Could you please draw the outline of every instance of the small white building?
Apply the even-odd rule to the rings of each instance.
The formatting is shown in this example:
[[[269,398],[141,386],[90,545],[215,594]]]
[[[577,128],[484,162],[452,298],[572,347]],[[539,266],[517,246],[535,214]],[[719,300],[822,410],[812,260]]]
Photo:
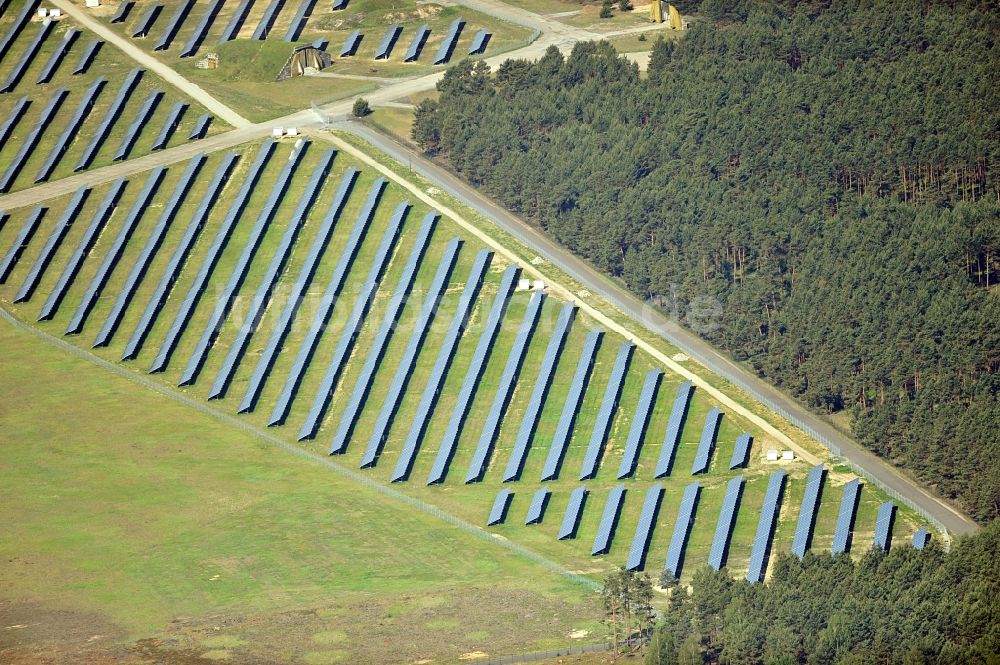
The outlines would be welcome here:
[[[518,280],[517,289],[519,291],[526,291],[531,289],[531,280],[523,278]]]
[[[50,11],[46,8],[42,7],[37,10],[37,16],[40,18],[44,18],[48,17]]]
[[[298,136],[298,132],[297,128],[293,127],[288,127],[290,128],[286,128],[285,133],[286,136],[293,137]]]
[[[57,18],[61,17],[61,10],[57,8],[52,8],[49,12],[49,17],[52,18]]]
[[[543,280],[533,280],[533,290],[537,291],[541,291],[545,289],[545,284]]]
[[[281,138],[284,134],[284,128],[280,127],[274,127],[272,130],[272,138]]]
[[[88,8],[95,8],[100,7],[100,0],[85,0],[85,6]]]
[[[784,450],[782,453],[782,461],[792,461],[795,459],[794,452],[790,450]]]
[[[779,450],[769,449],[766,454],[766,459],[770,462],[774,462],[778,461],[779,457]]]

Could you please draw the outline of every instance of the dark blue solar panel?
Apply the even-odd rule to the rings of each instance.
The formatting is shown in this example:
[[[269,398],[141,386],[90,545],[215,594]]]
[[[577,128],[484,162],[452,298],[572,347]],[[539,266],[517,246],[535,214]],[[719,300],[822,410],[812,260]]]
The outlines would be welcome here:
[[[514,275],[512,271],[509,280],[504,280],[497,298],[484,325],[461,387],[450,419],[443,436],[427,484],[442,482],[458,442],[461,431],[483,372],[486,366],[514,285]]]
[[[448,62],[455,47],[457,41],[465,24],[463,19],[459,18],[454,20],[450,26],[448,31],[434,58],[433,65],[443,64]]]
[[[123,111],[126,103],[144,74],[144,70],[137,68],[129,72],[107,112],[104,118],[92,136],[91,140],[74,169],[76,171],[80,171],[89,167]]]
[[[487,526],[491,526],[502,523],[505,519],[513,494],[509,488],[505,488],[500,491],[496,497],[487,522]]]
[[[836,554],[848,552],[850,548],[854,520],[860,495],[861,485],[859,479],[853,479],[844,486],[844,491],[840,505],[831,553]]]
[[[336,389],[337,382],[350,356],[352,350],[392,255],[392,250],[399,236],[401,229],[410,209],[409,203],[405,202],[398,205],[393,214],[371,266],[335,348],[333,356],[322,379],[305,420],[298,433],[298,440],[309,439],[315,437],[330,401]]]
[[[488,31],[487,29],[483,28],[478,31],[475,36],[468,52],[469,55],[482,54],[485,50],[492,35]]]
[[[439,216],[434,210],[425,215],[393,294],[391,296],[367,357],[342,414],[331,444],[329,454],[340,454],[345,452],[351,433],[366,399],[379,366],[394,333]],[[454,256],[459,246],[459,238],[454,238],[449,244],[446,255]],[[362,460],[362,469],[366,466]]]
[[[285,0],[271,0],[264,12],[260,21],[252,34],[251,39],[256,40],[266,40],[273,26],[275,21],[283,6]]]
[[[586,500],[589,491],[583,486],[578,486],[571,494],[558,535],[559,540],[575,538],[579,525],[582,513]]]
[[[623,342],[620,347],[597,415],[595,425],[581,469],[580,480],[590,479],[596,475],[599,463],[618,403],[634,347],[630,342]]]
[[[730,541],[733,530],[743,488],[743,477],[739,476],[730,480],[727,486],[715,532],[711,545],[708,560],[709,566],[718,571],[725,565]]]
[[[193,7],[196,0],[182,0],[178,5],[175,12],[160,38],[154,47],[154,51],[160,51],[168,49],[177,33]]]
[[[42,72],[36,81],[37,84],[48,83],[69,51],[73,44],[80,35],[80,31],[74,28],[70,28],[64,34],[63,39],[51,55]]]
[[[622,460],[618,470],[618,479],[626,478],[634,474],[645,435],[652,412],[662,375],[661,370],[651,370],[646,376],[629,431]]]
[[[592,549],[591,555],[606,554],[609,550],[620,515],[626,490],[624,485],[618,485],[611,490],[608,496]]]
[[[718,430],[722,416],[722,412],[717,408],[713,408],[706,417],[695,459],[692,466],[692,474],[704,473],[708,471],[709,466]]]
[[[152,5],[140,19],[135,29],[132,34],[132,38],[143,38],[147,37],[153,25],[159,16],[163,9],[163,5]]]
[[[75,334],[79,333],[120,258],[125,247],[138,223],[149,206],[149,202],[156,193],[166,173],[165,167],[157,167],[151,171],[139,195],[133,204],[119,232],[105,255],[97,272],[91,280],[66,329],[65,334]],[[43,311],[39,319],[49,319],[55,313]]]
[[[8,251],[0,263],[0,284],[5,283],[27,246],[34,236],[48,208],[39,206],[34,209],[18,233]]]
[[[636,527],[626,565],[626,569],[633,571],[640,570],[644,567],[645,559],[655,522],[663,496],[664,489],[662,483],[657,483],[648,488]]]
[[[125,2],[121,2],[118,7],[118,9],[109,23],[115,24],[124,22],[136,3],[131,0]]]
[[[12,109],[0,127],[0,146],[5,145],[18,124],[31,104],[31,100],[26,96],[22,96],[14,105]]]
[[[275,149],[276,144],[268,138],[261,146],[249,171],[228,210],[199,269],[197,274],[172,322],[149,371],[159,372],[165,369],[201,297],[225,247],[230,239],[236,225],[242,217],[250,197]]]
[[[892,527],[895,515],[895,507],[892,501],[887,501],[879,506],[876,521],[874,539],[874,546],[879,549],[887,552],[890,547],[892,532]]]
[[[386,393],[382,399],[382,407],[378,415],[363,458],[363,463],[374,465],[384,443],[403,394],[409,381],[418,355],[422,347],[428,328],[436,313],[438,305],[446,287],[451,267],[442,262],[429,290],[409,341]],[[447,359],[443,358],[443,349],[437,359],[443,363],[450,362],[455,345],[468,318],[469,309],[477,294],[493,254],[487,250],[480,250],[476,255],[445,342],[445,346],[450,346]],[[408,472],[416,452],[417,438],[413,438],[413,448],[405,448],[401,455],[409,458],[402,467]],[[423,411],[430,413],[436,393],[429,395],[430,385],[423,393],[429,400]]]
[[[211,314],[181,376],[178,386],[189,385],[195,381],[216,338],[233,305],[234,297],[239,290],[267,230],[274,218],[278,207],[286,194],[292,178],[310,144],[301,140],[296,143],[270,191],[269,196],[260,209],[256,220],[241,253],[231,271],[227,281],[217,298]]]
[[[333,162],[336,151],[330,147],[319,159],[303,192],[299,197],[290,219],[285,224],[285,231],[278,245],[273,251],[270,262],[258,285],[257,291],[250,301],[242,322],[219,369],[208,394],[209,399],[219,398],[224,395],[233,377],[270,301],[273,290],[286,265],[294,244],[318,195]]]
[[[736,440],[732,457],[731,457],[729,469],[732,470],[738,468],[744,467],[748,464],[750,448],[752,444],[752,436],[748,433],[744,433]]]
[[[572,431],[573,424],[577,416],[594,362],[595,357],[603,336],[603,331],[593,329],[587,335],[561,414],[541,475],[541,481],[552,480],[557,478]]]
[[[436,404],[459,342],[469,321],[474,300],[480,289],[485,272],[492,258],[492,254],[481,251],[477,256],[472,270],[461,295],[458,307],[453,316],[441,345],[429,378],[422,392],[415,416],[408,433],[393,473],[393,480],[402,480],[408,477],[428,423]],[[510,265],[501,277],[500,294],[508,293],[518,272],[517,266]]]
[[[190,161],[162,211],[158,220],[124,284],[115,302],[93,344],[94,347],[106,346],[110,341],[122,319],[126,310],[158,251],[164,238],[207,158],[204,154],[200,154]]]
[[[311,14],[316,0],[302,0],[299,7],[294,15],[284,38],[285,42],[294,42],[298,40],[308,18]]]
[[[116,161],[127,159],[137,139],[163,97],[163,92],[159,90],[151,91],[130,124],[116,152],[114,153],[113,158]]]
[[[310,362],[318,344],[319,339],[328,322],[349,270],[355,259],[362,240],[368,230],[387,183],[384,178],[378,178],[372,185],[367,198],[359,214],[344,248],[332,273],[326,289],[320,300],[309,329],[298,350],[292,367],[270,416],[269,427],[284,423],[295,397],[303,375]]]
[[[930,539],[930,532],[922,526],[914,535],[912,542],[913,547],[918,550],[922,550],[928,543]]]
[[[397,24],[390,26],[383,38],[374,55],[375,59],[387,59],[390,55],[392,50],[402,30],[402,26]]]
[[[824,465],[820,464],[812,468],[808,476],[791,550],[799,559],[803,558],[811,542],[817,511],[820,501],[825,473]]]
[[[183,101],[178,101],[173,106],[167,116],[160,130],[155,138],[151,149],[155,151],[165,148],[170,139],[176,130],[184,114],[188,108],[188,104]]]
[[[534,495],[526,515],[525,524],[528,525],[541,523],[543,519],[544,513],[551,495],[548,488],[544,487],[537,490]]]
[[[200,116],[196,121],[194,126],[188,136],[188,140],[196,140],[204,138],[213,119],[211,115],[206,113]]]
[[[311,47],[321,50],[327,50],[329,44],[329,40],[322,38],[318,38],[311,43]]]
[[[34,13],[41,0],[28,0],[23,6],[21,10],[15,18],[8,31],[0,41],[0,61],[2,61],[20,34],[30,21]]]
[[[36,183],[48,180],[54,170],[72,143],[78,132],[89,115],[106,83],[106,79],[99,77],[91,84],[73,115],[64,128],[35,178]]]
[[[690,381],[686,381],[679,386],[675,397],[655,471],[654,478],[660,478],[670,474],[682,432],[694,387]]]
[[[481,481],[486,469],[492,448],[498,435],[500,426],[518,378],[529,343],[537,324],[542,306],[545,299],[545,294],[537,292],[531,296],[521,325],[507,359],[502,376],[466,476],[465,483]]]
[[[225,1],[226,0],[211,0],[211,1],[179,54],[180,58],[191,57],[196,54]]]
[[[348,4],[349,0],[334,0],[331,9],[334,11],[342,10],[346,8]]]
[[[676,579],[680,577],[683,564],[685,551],[688,538],[697,507],[701,488],[697,482],[693,482],[685,488],[667,552],[664,571]]]
[[[418,28],[412,41],[404,57],[404,62],[412,62],[418,59],[425,43],[429,35],[430,30],[427,24],[424,24]]]
[[[219,44],[236,39],[246,19],[255,0],[241,0],[225,29],[224,29],[219,41]]]
[[[148,301],[143,313],[123,351],[122,360],[134,359],[138,354],[151,328],[167,299],[174,284],[178,278],[190,251],[207,221],[208,217],[239,158],[235,153],[230,152],[222,160],[216,170],[197,208],[194,212],[182,237],[176,246],[156,288]]]
[[[104,44],[104,41],[95,39],[91,41],[83,52],[72,74],[75,75],[86,73]]]
[[[355,55],[363,36],[359,29],[354,29],[348,36],[339,54],[340,57],[347,57]]]
[[[765,573],[772,540],[777,521],[786,475],[785,470],[777,470],[771,474],[765,496],[750,557],[749,568],[746,579],[752,583],[761,582]]]
[[[240,413],[253,410],[294,320],[303,302],[304,296],[314,277],[337,222],[339,220],[359,173],[355,168],[351,167],[344,173],[335,195],[322,220],[309,251],[303,262],[298,276],[292,286],[283,309],[267,343],[258,360],[250,379],[239,408]]]
[[[66,235],[79,215],[81,209],[91,192],[89,187],[83,186],[76,191],[63,213],[14,297],[14,303],[24,302],[30,299],[37,287],[40,280]]]
[[[63,102],[69,93],[67,89],[61,88],[54,92],[52,97],[42,111],[40,117],[26,138],[21,141],[19,149],[0,178],[0,192],[8,192],[14,183],[34,149],[54,119]]]
[[[560,356],[575,315],[576,306],[567,302],[562,308],[554,330],[543,357],[533,389],[528,401],[514,445],[504,473],[503,481],[507,482],[519,479],[522,472],[528,450],[532,439]]]
[[[20,58],[9,73],[7,78],[4,83],[0,86],[0,93],[7,93],[12,91],[17,85],[41,48],[42,45],[54,26],[52,21],[47,19],[42,22],[36,35],[26,48],[21,54]]]
[[[38,320],[45,320],[51,318],[59,306],[67,290],[74,280],[80,268],[117,205],[121,195],[127,183],[125,179],[118,179],[113,182],[103,200],[99,206],[72,255],[66,263],[61,274],[42,307]]]

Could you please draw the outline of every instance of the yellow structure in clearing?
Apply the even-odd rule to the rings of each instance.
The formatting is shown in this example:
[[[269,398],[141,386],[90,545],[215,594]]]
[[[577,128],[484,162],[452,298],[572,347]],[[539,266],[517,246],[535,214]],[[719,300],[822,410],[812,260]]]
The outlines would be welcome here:
[[[665,3],[661,0],[652,0],[650,7],[650,14],[651,20],[655,23],[662,23],[666,20],[671,28],[677,30],[681,30],[684,28],[680,13],[672,4]],[[667,7],[666,18],[664,15],[664,5]]]

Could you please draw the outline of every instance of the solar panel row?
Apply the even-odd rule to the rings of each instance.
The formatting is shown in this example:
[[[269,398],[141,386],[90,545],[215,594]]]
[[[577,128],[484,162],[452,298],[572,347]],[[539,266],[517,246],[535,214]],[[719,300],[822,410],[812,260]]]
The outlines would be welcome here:
[[[134,6],[136,2],[129,0],[128,1],[120,3],[116,12],[111,19],[109,23],[115,24],[124,22]]]
[[[104,41],[95,39],[91,41],[83,52],[72,74],[75,75],[86,73],[104,44]]]
[[[0,263],[0,284],[5,283],[36,232],[47,211],[45,207],[38,206],[34,208],[15,238],[11,246]]]
[[[20,303],[30,299],[37,287],[40,280],[66,235],[74,223],[91,192],[89,187],[83,186],[76,191],[53,230],[14,297],[14,303]]]
[[[272,251],[271,260],[258,284],[257,292],[250,300],[243,320],[239,327],[209,391],[208,398],[213,399],[224,395],[270,301],[273,290],[289,258],[294,244],[319,193],[333,162],[336,152],[333,148],[329,148],[321,155],[305,188],[299,197],[290,219],[286,222],[284,232],[278,246]]]
[[[339,378],[349,357],[388,265],[392,252],[410,208],[408,201],[398,205],[394,211],[358,296],[335,348],[333,356],[322,379],[305,420],[298,433],[298,440],[310,439],[315,437],[327,408],[335,390]]]
[[[349,270],[355,259],[362,240],[367,232],[387,184],[385,178],[378,178],[373,184],[359,214],[318,305],[307,333],[300,345],[291,369],[271,413],[268,425],[272,426],[284,423],[298,390],[303,375],[310,362],[315,351],[320,337],[331,315]]]
[[[147,37],[153,25],[159,16],[163,9],[163,5],[151,5],[140,19],[135,29],[132,34],[132,38],[143,38]]]
[[[428,328],[447,285],[447,281],[456,258],[461,243],[455,243],[453,251],[450,243],[432,282],[411,336],[387,392],[382,399],[382,406],[361,462],[363,467],[374,466],[402,394],[408,381]],[[489,264],[491,253],[482,249],[477,255],[465,289],[466,293],[475,293]]]
[[[429,25],[423,23],[417,30],[412,40],[404,57],[404,62],[412,62],[418,59],[430,33]]]
[[[912,545],[915,549],[920,550],[924,549],[930,540],[930,534],[928,530],[922,527],[915,533],[912,541]]]
[[[665,564],[665,572],[675,579],[680,577],[688,538],[696,511],[701,489],[697,482],[693,482],[686,487],[682,497],[667,553]]]
[[[151,149],[154,151],[164,149],[179,125],[183,116],[189,107],[187,103],[183,101],[178,101],[173,106],[165,119],[161,128],[154,140]]]
[[[477,32],[469,49],[468,54],[471,55],[482,54],[486,48],[491,36],[487,29],[483,28]]]
[[[832,553],[836,554],[848,552],[850,548],[853,525],[858,503],[860,496],[861,485],[859,479],[854,478],[844,486],[844,491],[839,509],[837,522],[833,540]]]
[[[0,192],[8,192],[36,146],[54,119],[59,109],[69,93],[67,89],[61,88],[56,90],[42,111],[38,120],[33,128],[21,143],[17,152],[0,178]]]
[[[655,471],[654,478],[659,478],[669,475],[671,471],[680,439],[694,387],[690,381],[686,381],[679,386],[675,397]]]
[[[652,370],[646,375],[627,438],[622,460],[618,469],[617,478],[622,479],[633,475],[637,465],[638,459],[663,373],[659,370]]]
[[[20,34],[30,21],[35,11],[41,0],[27,0],[20,11],[14,19],[9,29],[0,42],[0,61],[2,61]]]
[[[307,19],[311,14],[316,0],[302,0],[299,7],[294,15],[284,38],[285,42],[294,42],[298,40],[302,30],[305,26]]]
[[[567,445],[569,442],[575,420],[580,408],[597,352],[603,337],[603,330],[591,330],[585,339],[581,355],[576,368],[543,468],[541,476],[542,481],[557,479]]]
[[[146,242],[93,344],[94,347],[101,347],[109,344],[123,317],[125,312],[159,249],[165,236],[190,190],[194,184],[197,176],[207,159],[206,154],[200,154],[190,161],[162,210],[156,225],[148,237]]]
[[[644,566],[646,556],[654,525],[662,499],[664,488],[661,483],[656,483],[647,489],[645,497],[631,545],[625,568],[630,571],[641,570]]]
[[[219,44],[236,39],[248,15],[253,4],[254,0],[242,0],[237,7],[225,28],[220,38]]]
[[[579,525],[582,513],[586,500],[589,491],[583,486],[579,486],[572,491],[558,535],[558,540],[571,539],[575,538]]]
[[[191,57],[195,55],[203,42],[211,26],[214,22],[225,1],[226,0],[211,0],[182,49],[179,55],[182,58]]]
[[[166,302],[172,288],[178,278],[190,251],[207,221],[208,217],[239,158],[235,153],[229,152],[220,162],[198,206],[191,217],[183,236],[175,247],[156,288],[151,295],[139,320],[123,351],[122,360],[134,359],[138,354],[161,309]]]
[[[156,193],[166,173],[166,169],[161,166],[153,169],[148,176],[143,188],[130,209],[123,224],[104,257],[100,266],[91,280],[66,329],[64,334],[77,334],[82,330],[87,318],[116,266],[136,226],[149,206],[150,201]],[[38,320],[47,320],[54,316],[56,308],[49,311],[44,307]]]
[[[812,535],[822,491],[823,484],[826,472],[823,465],[819,464],[813,467],[808,475],[791,550],[800,560],[804,557],[806,550],[810,547]]]
[[[487,526],[493,526],[504,522],[513,494],[509,488],[504,488],[496,496],[487,521]]]
[[[251,37],[252,40],[265,40],[273,27],[274,23],[284,4],[284,0],[271,0],[263,14]]]
[[[74,43],[81,33],[75,28],[69,28],[64,34],[63,39],[53,52],[36,81],[37,84],[48,83],[51,79]]]
[[[285,305],[267,343],[256,364],[238,410],[241,414],[254,409],[292,324],[302,304],[306,292],[313,280],[321,259],[331,238],[335,226],[341,215],[360,172],[351,166],[345,171],[334,197],[325,214],[289,294]]]
[[[395,24],[389,27],[378,47],[375,52],[374,59],[387,59],[390,55],[393,48],[402,30],[402,25]]]
[[[576,313],[576,307],[571,303],[565,303],[562,308],[554,330],[547,346],[527,405],[521,423],[503,478],[503,483],[519,479],[523,469],[527,452],[535,431],[557,364]]]
[[[620,347],[608,381],[596,419],[595,424],[582,465],[579,480],[590,479],[596,475],[599,462],[618,403],[634,347],[630,342],[623,342]]]
[[[746,432],[737,438],[732,456],[730,462],[729,469],[732,470],[737,468],[746,467],[749,462],[749,454],[752,443],[752,436]]]
[[[26,96],[22,96],[14,105],[2,124],[0,124],[0,145],[5,145],[18,124],[31,104],[31,100]]]
[[[140,68],[135,68],[127,75],[110,107],[106,112],[105,116],[93,135],[83,154],[74,168],[75,171],[80,171],[89,167],[123,111],[126,103],[137,86],[145,72]]]
[[[708,470],[719,426],[722,416],[722,412],[717,408],[713,408],[706,417],[699,444],[691,471],[692,475],[707,472]]]
[[[407,479],[410,472],[431,415],[434,409],[457,346],[469,321],[475,298],[479,291],[487,268],[492,258],[492,254],[483,250],[477,256],[444,339],[443,339],[429,377],[423,391],[412,422],[392,476],[393,481]],[[499,288],[500,295],[509,292],[519,270],[514,264],[505,269]],[[378,436],[383,437],[388,430],[387,425],[385,429],[376,428],[371,440]]]
[[[624,496],[626,491],[624,485],[618,485],[611,490],[606,501],[602,516],[592,548],[591,556],[605,554],[609,551],[621,512]]]
[[[101,203],[92,218],[90,223],[80,239],[73,253],[67,261],[62,272],[55,285],[50,292],[41,310],[38,320],[42,320],[50,318],[61,302],[67,290],[74,280],[80,268],[117,205],[121,195],[128,181],[120,178],[113,182]]]
[[[48,180],[70,146],[89,115],[107,82],[103,77],[97,77],[85,92],[83,98],[72,116],[63,129],[34,180],[36,184]]]
[[[501,284],[501,289],[484,324],[461,386],[450,418],[439,446],[432,470],[428,479],[428,484],[442,482],[449,463],[454,453],[465,420],[498,333],[514,284],[513,278]]]
[[[465,24],[464,19],[458,18],[452,22],[446,35],[435,56],[433,63],[435,65],[447,63],[449,61],[457,41]]]
[[[531,296],[520,327],[511,348],[496,392],[489,412],[487,416],[477,445],[465,479],[466,483],[477,482],[482,479],[505,412],[517,381],[530,340],[536,327],[545,297],[543,293],[536,292]]]
[[[171,18],[160,38],[154,47],[154,51],[160,51],[168,49],[177,33],[193,7],[196,0],[182,0],[177,6],[175,12]]]
[[[348,35],[348,36],[339,54],[340,57],[349,57],[355,55],[358,48],[363,37],[363,35],[357,28]]]
[[[892,529],[895,516],[895,507],[892,501],[888,501],[880,505],[877,514],[874,537],[874,546],[884,552],[888,551],[891,543]]]
[[[126,131],[118,148],[113,156],[113,160],[118,161],[127,159],[137,139],[165,94],[159,90],[154,90],[148,95]]]
[[[762,581],[766,569],[768,557],[780,507],[781,497],[783,492],[786,475],[785,471],[779,469],[770,475],[750,557],[749,568],[746,578],[749,582],[754,583]]]
[[[401,315],[439,216],[435,210],[425,215],[393,294],[391,296],[367,357],[341,417],[329,450],[329,454],[339,454],[346,451],[346,447],[360,411],[369,392],[376,373]],[[451,262],[459,246],[459,238],[454,238],[449,244],[444,257]],[[362,459],[362,469],[366,465]]]
[[[251,195],[276,148],[275,141],[268,139],[261,145],[243,182],[220,225],[192,283],[175,315],[155,358],[148,371],[152,373],[163,371],[166,367],[207,286],[208,281],[246,208]]]
[[[260,210],[241,253],[231,271],[227,281],[217,298],[209,318],[180,378],[178,385],[189,385],[195,381],[203,366],[209,351],[233,305],[234,297],[242,285],[253,259],[274,216],[287,191],[292,178],[310,144],[301,140],[296,143],[281,170],[266,200]]]
[[[727,558],[729,546],[743,489],[744,478],[740,476],[732,479],[728,482],[716,528],[710,548],[708,563],[714,570],[720,570],[725,564]]]
[[[346,8],[349,0],[334,0],[331,9],[334,11],[342,10]]]
[[[17,86],[27,69],[32,63],[35,57],[54,26],[52,21],[46,19],[41,24],[37,33],[26,49],[22,53],[20,58],[9,73],[7,78],[4,83],[0,86],[0,93],[9,93]]]
[[[537,490],[533,496],[532,500],[526,515],[525,524],[528,525],[541,523],[551,494],[547,486]]]
[[[200,116],[196,121],[188,137],[189,140],[196,140],[204,138],[208,130],[213,118],[210,114],[207,113]]]

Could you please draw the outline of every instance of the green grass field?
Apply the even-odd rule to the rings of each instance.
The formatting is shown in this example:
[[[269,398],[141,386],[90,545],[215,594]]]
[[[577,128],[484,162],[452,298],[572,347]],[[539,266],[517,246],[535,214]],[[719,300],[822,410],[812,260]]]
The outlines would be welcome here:
[[[10,191],[15,191],[30,187],[57,140],[64,126],[70,121],[86,91],[98,77],[104,77],[107,81],[87,119],[48,180],[54,180],[71,175],[75,166],[87,147],[89,140],[111,106],[125,77],[135,67],[112,47],[105,43],[86,73],[79,75],[71,74],[93,35],[84,31],[76,40],[49,83],[36,85],[36,80],[72,23],[62,18],[47,39],[13,92],[0,96],[0,117],[6,118],[18,99],[26,95],[32,102],[5,145],[0,146],[0,172],[6,169],[13,160],[21,143],[37,124],[43,109],[57,89],[66,88],[69,93],[49,127],[31,154]],[[138,113],[149,93],[159,88],[164,95],[139,136],[129,156],[136,157],[148,154],[174,103],[180,100],[180,95],[171,87],[147,71],[125,106],[89,168],[96,168],[110,164],[132,120]],[[186,99],[190,106],[166,147],[172,147],[185,143],[197,119],[206,110]],[[19,36],[0,66],[0,80],[4,80],[14,67],[18,50],[26,48],[37,30],[37,25],[33,22]],[[208,133],[215,133],[228,127],[223,121],[214,118]],[[0,32],[5,32],[14,18],[9,11],[0,21]]]

